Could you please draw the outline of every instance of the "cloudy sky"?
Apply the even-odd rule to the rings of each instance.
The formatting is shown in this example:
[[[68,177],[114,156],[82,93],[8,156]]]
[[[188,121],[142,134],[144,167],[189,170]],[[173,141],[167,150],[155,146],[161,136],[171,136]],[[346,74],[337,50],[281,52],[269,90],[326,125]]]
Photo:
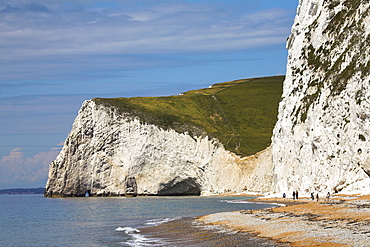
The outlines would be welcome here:
[[[215,83],[244,78],[284,74],[287,54],[285,45],[296,11],[298,0],[125,0],[118,1],[73,0],[0,0],[0,188],[29,187],[44,187],[47,177],[48,165],[59,152],[83,101],[95,97],[165,96],[205,87]]]

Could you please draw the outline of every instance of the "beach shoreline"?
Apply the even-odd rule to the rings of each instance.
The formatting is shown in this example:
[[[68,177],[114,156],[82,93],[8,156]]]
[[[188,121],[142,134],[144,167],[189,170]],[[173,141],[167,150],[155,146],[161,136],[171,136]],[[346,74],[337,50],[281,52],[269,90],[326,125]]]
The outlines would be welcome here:
[[[193,217],[185,217],[183,218],[174,220],[155,226],[147,227],[140,229],[140,234],[144,236],[145,238],[153,240],[152,245],[155,246],[175,246],[180,247],[184,246],[199,247],[213,247],[236,246],[254,246],[277,247],[289,246],[289,245],[275,241],[271,239],[258,237],[254,234],[245,232],[240,232],[226,229],[221,226],[212,226],[199,222],[197,218]]]
[[[249,200],[255,202],[286,204],[286,206],[273,208],[233,212],[228,212],[202,216],[196,219],[201,223],[207,225],[216,225],[228,229],[232,229],[236,231],[252,233],[259,237],[271,239],[280,243],[286,243],[292,246],[368,246],[370,238],[370,195],[364,196],[348,196],[345,195],[332,197],[330,200],[323,199],[318,201],[307,198],[303,198],[298,200],[277,198],[272,198],[260,197]]]
[[[150,237],[164,240],[164,246],[291,246],[367,246],[370,239],[370,196],[334,196],[329,200],[312,201],[309,197],[296,200],[291,199],[259,197],[246,200],[255,203],[270,203],[274,205],[270,208],[217,213],[193,218],[183,218],[175,220],[156,226],[141,229],[142,234]]]

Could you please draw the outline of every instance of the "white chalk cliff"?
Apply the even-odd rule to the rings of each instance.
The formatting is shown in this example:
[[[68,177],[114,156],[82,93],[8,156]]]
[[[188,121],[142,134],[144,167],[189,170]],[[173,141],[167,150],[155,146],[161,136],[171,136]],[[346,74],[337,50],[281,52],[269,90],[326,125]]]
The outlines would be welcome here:
[[[352,193],[360,192],[365,193],[370,193],[370,92],[370,36],[370,4],[368,0],[300,0],[298,11],[287,45],[289,53],[286,77],[282,98],[279,108],[278,121],[274,130],[272,147],[275,192],[281,193],[297,189],[304,193],[308,193],[312,191]]]
[[[126,180],[135,177],[135,189],[139,195],[191,195],[233,192],[281,193],[299,189],[302,195],[315,191],[322,192],[369,193],[370,183],[370,61],[370,13],[368,0],[301,0],[287,45],[289,53],[286,77],[278,118],[273,134],[272,145],[264,151],[253,156],[242,158],[226,150],[221,143],[204,135],[192,136],[146,123],[131,115],[120,113],[115,107],[99,104],[94,100],[86,101],[81,108],[63,148],[56,160],[51,163],[45,192],[45,196],[82,196],[87,191],[94,195],[123,195],[127,193]]]
[[[210,139],[206,136],[200,137],[194,137],[171,130],[165,130],[153,125],[141,122],[138,118],[125,114],[119,113],[116,108],[98,104],[93,99],[83,103],[72,129],[59,156],[50,164],[49,175],[45,196],[83,196],[87,190],[92,195],[126,195],[126,189],[125,182],[128,177],[135,178],[137,186],[137,195],[185,195],[216,194],[230,192],[254,191],[261,192],[271,190],[272,175],[267,172],[271,166],[271,157],[268,150],[251,157],[241,158],[228,151],[215,139]],[[271,181],[263,186],[260,185],[260,180]]]

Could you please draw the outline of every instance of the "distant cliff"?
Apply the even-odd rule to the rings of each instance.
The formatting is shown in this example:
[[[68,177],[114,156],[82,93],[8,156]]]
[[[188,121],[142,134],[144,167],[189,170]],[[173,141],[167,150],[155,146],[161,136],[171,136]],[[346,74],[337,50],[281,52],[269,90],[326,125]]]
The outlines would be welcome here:
[[[236,81],[214,85],[207,89],[192,91],[179,96],[152,98],[93,99],[83,103],[62,150],[56,159],[50,164],[48,180],[44,196],[83,196],[86,192],[94,196],[125,195],[187,195],[216,194],[230,192],[255,192],[262,193],[272,190],[272,163],[269,145],[273,127],[276,120],[278,103],[281,95],[283,77],[275,77]]]
[[[274,130],[272,150],[274,167],[274,183],[276,192],[284,192],[298,189],[303,193],[308,193],[314,191],[324,192],[369,193],[370,179],[370,89],[370,58],[370,4],[368,0],[301,0],[293,28],[287,44],[289,51],[288,64],[282,99],[280,103],[278,120]]]
[[[14,189],[2,189],[0,190],[0,194],[44,194],[45,189],[43,188],[16,188]]]

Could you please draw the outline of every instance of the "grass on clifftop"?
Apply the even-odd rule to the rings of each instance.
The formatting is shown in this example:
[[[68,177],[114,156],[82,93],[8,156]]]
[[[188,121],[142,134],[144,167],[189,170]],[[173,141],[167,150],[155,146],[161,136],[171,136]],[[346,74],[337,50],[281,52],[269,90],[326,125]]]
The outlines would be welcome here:
[[[269,77],[240,80],[216,84],[209,88],[190,91],[178,96],[158,97],[109,98],[109,99],[97,98],[93,100],[97,103],[116,107],[122,112],[127,112],[134,116],[139,117],[141,121],[167,129],[171,128],[182,133],[186,132],[193,136],[206,135],[217,138],[224,146],[228,150],[243,156],[252,155],[264,149],[270,145],[271,141],[272,131],[277,119],[278,104],[281,98],[284,76]]]

